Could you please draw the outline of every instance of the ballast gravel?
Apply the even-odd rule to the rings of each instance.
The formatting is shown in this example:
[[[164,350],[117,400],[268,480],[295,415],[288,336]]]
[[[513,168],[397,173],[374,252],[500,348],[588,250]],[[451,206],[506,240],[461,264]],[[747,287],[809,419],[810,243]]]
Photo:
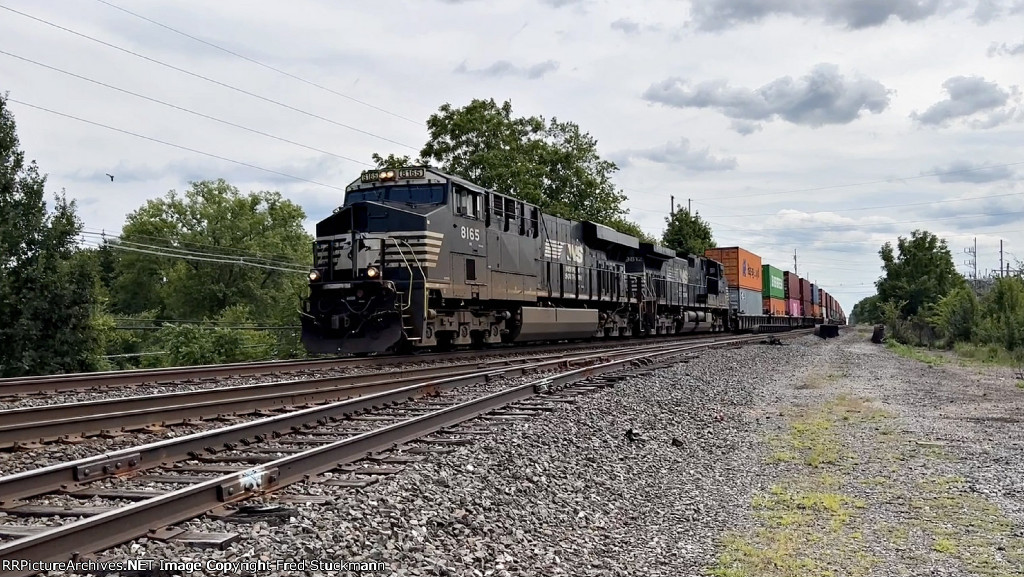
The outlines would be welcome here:
[[[332,498],[329,502],[285,505],[282,515],[249,523],[201,518],[180,525],[187,530],[241,533],[241,539],[223,551],[198,551],[156,541],[135,542],[104,553],[108,557],[248,561],[261,560],[270,564],[269,576],[295,574],[285,569],[273,570],[279,561],[384,563],[384,572],[306,571],[311,575],[694,575],[714,559],[717,534],[734,525],[760,481],[750,466],[756,450],[759,417],[751,416],[761,388],[773,382],[784,368],[811,362],[821,339],[808,336],[787,340],[788,346],[755,345],[701,352],[699,358],[618,382],[614,387],[579,396],[576,402],[540,416],[488,425],[476,420],[471,426],[493,431],[447,454],[437,454],[362,490],[318,484],[300,485],[281,491],[285,495],[318,495]]]

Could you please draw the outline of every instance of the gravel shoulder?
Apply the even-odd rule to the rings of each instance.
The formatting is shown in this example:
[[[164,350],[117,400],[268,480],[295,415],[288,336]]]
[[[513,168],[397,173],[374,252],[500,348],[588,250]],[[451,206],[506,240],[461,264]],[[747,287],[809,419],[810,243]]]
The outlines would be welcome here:
[[[775,405],[765,404],[781,417],[763,432],[767,450],[759,466],[770,487],[754,494],[747,507],[748,525],[724,535],[722,551],[711,573],[725,577],[790,575],[903,576],[933,575],[982,576],[1024,575],[1024,451],[1024,431],[1018,423],[1024,404],[1024,394],[1005,369],[928,364],[901,357],[868,341],[868,334],[848,330],[843,338],[823,343],[812,366],[796,372],[791,383],[774,391]]]
[[[900,357],[849,329],[839,339],[795,338],[783,346],[757,345],[705,352],[697,359],[616,384],[542,416],[491,427],[473,443],[429,458],[362,490],[311,483],[286,488],[282,494],[327,497],[326,503],[288,504],[282,516],[246,523],[236,520],[203,518],[181,525],[190,530],[237,532],[242,537],[224,551],[187,549],[173,543],[139,540],[107,553],[103,557],[220,561],[266,561],[271,567],[258,575],[300,574],[273,566],[279,561],[383,562],[385,569],[302,571],[306,575],[550,575],[655,576],[714,575],[726,577],[905,575],[1024,575],[1024,429],[1015,421],[1024,408],[1024,392],[1003,372],[951,366],[932,366]],[[641,438],[626,439],[630,428]]]

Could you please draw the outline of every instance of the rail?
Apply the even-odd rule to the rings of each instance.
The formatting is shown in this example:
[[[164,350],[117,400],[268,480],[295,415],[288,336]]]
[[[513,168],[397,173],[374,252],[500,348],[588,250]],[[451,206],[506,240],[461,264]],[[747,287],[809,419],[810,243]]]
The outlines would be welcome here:
[[[476,417],[516,401],[554,390],[559,385],[623,369],[632,365],[650,363],[655,356],[664,362],[691,351],[746,342],[758,337],[747,336],[634,352],[587,367],[575,369],[432,412],[270,462],[245,471],[232,473],[61,526],[0,546],[0,560],[64,561],[75,555],[93,553],[147,534],[153,529],[184,521],[236,502],[275,490],[345,464],[364,459],[368,453],[381,451]],[[237,443],[260,430],[265,434],[282,426],[300,426],[303,421],[354,410],[340,403],[267,419],[256,425],[249,423],[148,446],[13,476],[22,478],[22,495],[40,495],[38,487],[28,492],[24,480],[45,482],[52,488],[58,477],[71,488],[87,474],[88,465],[99,466],[106,462],[108,471],[113,471],[112,460],[133,458],[139,468],[158,466],[173,451],[179,452],[187,445],[211,447],[227,442]],[[434,381],[380,394],[375,400],[368,397],[352,400],[365,406],[385,403],[424,388],[451,386],[456,382],[486,377],[501,370]],[[8,478],[0,479],[0,494],[7,496],[19,493]],[[13,570],[11,576],[33,575],[35,570]]]

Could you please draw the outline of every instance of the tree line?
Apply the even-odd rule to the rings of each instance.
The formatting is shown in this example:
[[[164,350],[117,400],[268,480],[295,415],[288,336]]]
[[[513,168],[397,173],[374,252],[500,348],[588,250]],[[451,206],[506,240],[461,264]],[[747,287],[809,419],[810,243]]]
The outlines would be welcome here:
[[[85,228],[63,190],[47,206],[45,174],[20,151],[14,116],[0,96],[0,377],[158,366],[185,365],[292,357],[304,354],[299,338],[297,305],[305,291],[313,239],[305,230],[303,208],[274,191],[242,192],[221,178],[194,182],[183,192],[172,190],[129,213],[119,235],[109,236]],[[597,140],[571,122],[514,116],[510,101],[498,106],[494,100],[474,100],[460,109],[445,104],[427,120],[429,136],[418,158],[372,155],[378,167],[419,164],[431,165],[481,185],[538,205],[546,212],[566,218],[598,222],[651,243],[657,241],[628,218],[625,193],[611,182],[618,166],[597,154]],[[701,254],[715,245],[709,224],[681,208],[667,221],[661,244],[682,252]]]
[[[957,271],[946,241],[927,231],[916,230],[907,238],[899,237],[895,247],[888,241],[879,251],[883,266],[883,274],[876,283],[877,293],[856,303],[851,312],[851,323],[886,324],[892,338],[902,343],[919,346],[955,348],[964,354],[992,359],[1014,359],[1024,364],[1024,280],[1019,275],[998,278],[982,286],[975,286]]]

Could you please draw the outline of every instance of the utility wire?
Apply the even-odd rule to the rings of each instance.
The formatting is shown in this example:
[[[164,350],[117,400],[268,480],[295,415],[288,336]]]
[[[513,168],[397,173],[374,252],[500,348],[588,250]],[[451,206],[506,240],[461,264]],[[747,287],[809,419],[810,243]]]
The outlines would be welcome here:
[[[208,243],[204,243],[132,233],[129,238],[136,239],[145,239],[179,245],[183,248],[189,248],[189,245],[196,247],[217,249],[223,251],[229,251],[242,254],[242,256],[254,256],[268,261],[273,260],[267,257],[280,257],[277,262],[291,262],[292,255],[273,253],[264,253],[241,248],[215,245]],[[122,235],[109,233],[104,230],[87,227],[83,227],[83,234],[87,234],[118,240],[122,239]],[[225,254],[221,253],[216,256],[237,256],[232,254]]]
[[[231,255],[206,253],[193,250],[151,245],[135,242],[118,237],[114,237],[117,244],[121,244],[164,251],[168,251],[173,254],[182,254],[192,256],[234,258],[238,258],[240,262],[257,262],[262,261],[263,264],[274,265],[285,267],[290,266],[300,267],[299,264],[289,261],[276,261],[261,257],[248,257],[244,255]],[[83,231],[79,234],[107,239],[107,235]],[[245,260],[248,258],[252,260]]]
[[[338,126],[413,150],[418,150],[417,148],[361,129],[356,128],[284,103],[190,71],[164,62],[98,39],[54,23],[11,8],[0,4],[0,8],[61,30],[145,60],[206,81],[288,109]]]
[[[354,102],[421,126],[423,123],[355,98],[296,75],[270,65],[182,31],[104,0],[96,0],[101,3],[185,37],[270,70]]]
[[[130,247],[119,244],[102,244],[95,241],[86,241],[87,246],[98,248],[101,246],[106,246],[119,250],[147,254],[164,257],[170,257],[207,262],[212,262],[236,265],[257,267],[262,269],[275,270],[283,272],[296,273],[306,272],[305,269],[296,269],[279,267],[257,263],[240,260],[234,260],[210,258],[194,255],[185,255],[169,253]]]
[[[266,172],[293,179],[345,192],[344,188],[296,176],[236,160],[158,139],[82,118],[35,105],[9,97],[7,102],[11,102],[60,116],[107,129],[183,150],[244,166]]]
[[[267,137],[290,144],[298,146],[324,154],[366,166],[374,165],[318,148],[290,140],[205,114],[131,91],[61,69],[5,51],[0,49],[1,54],[54,71],[120,92],[162,105],[200,117]]]

